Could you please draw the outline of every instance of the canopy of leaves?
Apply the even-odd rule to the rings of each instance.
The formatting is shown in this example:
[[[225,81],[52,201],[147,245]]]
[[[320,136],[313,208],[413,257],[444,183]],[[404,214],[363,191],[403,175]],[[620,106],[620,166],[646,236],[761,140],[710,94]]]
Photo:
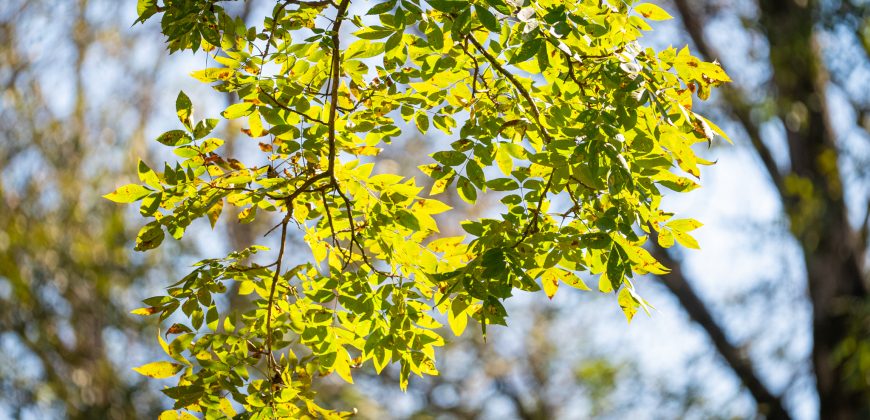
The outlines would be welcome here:
[[[193,272],[133,313],[183,320],[172,324],[160,342],[171,361],[142,365],[140,373],[159,378],[180,375],[176,386],[163,390],[178,410],[164,413],[168,419],[203,411],[208,418],[238,415],[248,418],[334,417],[346,415],[318,405],[310,386],[316,378],[332,373],[351,383],[353,369],[371,361],[379,372],[389,363],[399,363],[403,388],[411,374],[436,376],[435,349],[445,341],[435,330],[444,318],[459,335],[472,317],[486,334],[487,325],[507,323],[503,302],[517,289],[554,295],[561,285],[589,290],[582,277],[597,276],[601,292],[614,292],[628,319],[647,305],[631,283],[635,275],[668,271],[642,247],[650,232],[656,232],[662,245],[698,246],[688,232],[701,225],[693,220],[676,220],[660,207],[662,188],[686,192],[698,187],[699,165],[708,164],[690,146],[709,142],[722,131],[692,110],[693,97],[707,98],[711,88],[729,80],[718,64],[702,62],[685,49],[645,50],[637,42],[651,21],[670,17],[656,5],[598,1],[397,0],[375,3],[285,0],[277,3],[260,27],[248,27],[212,0],[139,0],[140,22],[159,15],[170,51],[203,50],[215,65],[192,73],[196,79],[240,99],[221,114],[224,119],[242,119],[263,153],[259,164],[247,164],[220,153],[223,140],[209,137],[219,119],[194,120],[192,100],[182,92],[175,103],[180,127],[156,139],[173,150],[180,160],[158,172],[139,162],[140,184],[125,185],[105,197],[120,203],[140,202],[141,215],[151,219],[138,234],[136,250],[158,248],[167,235],[179,240],[193,220],[206,217],[214,226],[226,206],[240,207],[239,223],[278,214],[280,222],[269,232],[281,238],[276,260],[267,266],[250,263],[251,256],[266,249],[260,245],[200,262]],[[407,129],[451,139],[418,168],[435,182],[429,192],[399,174],[376,174],[371,158]],[[472,205],[482,193],[498,194],[504,207],[498,217],[463,221],[464,237],[441,237],[436,216],[451,209],[436,198],[450,188]],[[235,281],[241,294],[256,295],[256,308],[245,313],[221,313],[215,300]],[[309,263],[285,266],[285,239],[291,227],[301,230],[312,254]]]

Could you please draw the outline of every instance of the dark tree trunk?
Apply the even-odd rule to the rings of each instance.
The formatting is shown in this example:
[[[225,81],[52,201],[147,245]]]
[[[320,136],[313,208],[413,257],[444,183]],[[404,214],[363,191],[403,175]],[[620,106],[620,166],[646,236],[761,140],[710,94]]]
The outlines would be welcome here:
[[[861,393],[846,386],[842,365],[835,359],[835,353],[848,336],[849,306],[866,298],[867,292],[862,277],[856,238],[848,221],[837,160],[835,134],[830,125],[825,100],[826,76],[814,37],[815,2],[805,2],[803,7],[792,0],[766,0],[760,2],[762,21],[770,43],[770,58],[774,71],[773,81],[779,116],[785,122],[791,168],[782,196],[791,224],[791,229],[803,250],[808,279],[809,293],[813,308],[813,331],[814,335],[813,364],[820,401],[820,419],[857,419],[867,402],[861,400]]]
[[[751,106],[742,98],[738,89],[726,86],[723,97],[726,105],[743,126],[781,198],[793,234],[803,251],[807,276],[809,297],[813,308],[813,325],[814,343],[812,359],[820,402],[820,419],[846,419],[867,418],[870,404],[864,397],[868,390],[851,387],[846,380],[849,373],[835,354],[848,337],[853,307],[866,301],[868,292],[861,260],[864,251],[857,234],[849,224],[838,165],[837,137],[830,124],[825,94],[827,75],[814,35],[819,21],[817,0],[759,0],[759,28],[767,37],[770,48],[770,64],[773,71],[769,92],[776,99],[777,115],[785,125],[790,167],[784,170],[778,168],[760,135],[758,124],[750,116]],[[675,0],[687,30],[700,51],[709,58],[717,56],[703,37],[704,15],[695,10],[696,4],[688,0]],[[666,280],[666,284],[679,298],[689,313],[693,313],[692,305],[702,303],[686,299],[687,291]],[[720,347],[720,352],[751,391],[753,386],[741,372],[742,365],[732,362]],[[693,319],[700,322],[715,343],[717,331],[698,319],[694,310]],[[760,405],[765,395],[752,392]]]

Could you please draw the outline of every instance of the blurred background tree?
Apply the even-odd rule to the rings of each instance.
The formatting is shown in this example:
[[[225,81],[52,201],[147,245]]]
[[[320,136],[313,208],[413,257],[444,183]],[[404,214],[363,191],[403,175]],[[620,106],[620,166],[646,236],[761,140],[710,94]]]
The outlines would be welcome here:
[[[153,333],[127,314],[154,275],[167,275],[152,268],[166,265],[128,252],[131,233],[122,211],[101,199],[106,180],[130,177],[108,164],[107,155],[122,156],[126,162],[145,148],[144,134],[153,117],[154,100],[162,54],[141,57],[148,49],[155,51],[160,40],[152,30],[128,31],[131,3],[84,1],[11,1],[0,4],[0,82],[3,92],[0,105],[0,347],[0,417],[63,418],[85,419],[155,417],[160,411],[159,392],[143,386],[144,381],[130,374],[128,365],[136,352],[148,351]]]
[[[674,273],[643,286],[659,311],[627,328],[613,302],[590,293],[561,292],[553,301],[524,296],[511,302],[511,327],[494,329],[487,344],[472,329],[444,350],[441,377],[412,383],[407,395],[398,391],[396,371],[383,376],[361,375],[353,388],[334,380],[320,391],[337,406],[357,407],[362,418],[750,418],[870,418],[870,319],[867,294],[867,254],[870,151],[870,5],[866,1],[772,0],[672,0],[659,2],[681,20],[655,27],[662,43],[682,39],[702,55],[721,60],[735,81],[708,105],[738,145],[709,152],[720,163],[703,174],[705,188],[677,204],[683,212],[708,223],[699,237],[703,250],[679,255],[656,251]],[[129,369],[153,353],[153,328],[126,314],[175,275],[154,267],[179,266],[215,250],[193,248],[196,238],[178,244],[171,261],[147,259],[130,251],[133,234],[123,211],[98,197],[133,175],[106,165],[105,155],[146,156],[150,139],[174,117],[156,110],[171,102],[180,87],[203,97],[191,81],[174,79],[193,57],[167,57],[154,24],[129,28],[135,18],[135,1],[85,0],[13,0],[0,4],[0,314],[0,418],[154,418],[166,402]],[[382,156],[411,174],[432,139],[410,137]],[[258,241],[232,223],[219,226],[212,243],[239,247]],[[249,0],[232,5],[240,16],[273,2]],[[222,127],[229,147],[248,147],[232,142],[241,127]],[[465,208],[456,198],[451,205],[484,214],[487,207]],[[218,97],[212,113],[223,107]]]
[[[804,277],[805,293],[788,306],[809,305],[812,340],[810,357],[794,361],[798,372],[813,375],[821,419],[867,418],[870,414],[870,362],[867,308],[868,295],[867,240],[870,193],[868,149],[870,65],[870,5],[865,1],[764,0],[727,2],[674,0],[673,7],[678,11],[689,40],[704,57],[721,59],[726,69],[737,82],[726,88],[715,105],[730,122],[742,145],[750,149],[768,179],[767,198],[753,197],[746,203],[751,211],[759,208],[755,202],[772,198],[780,213],[772,218],[780,228],[776,233],[783,247],[794,247],[797,252],[787,261]],[[790,386],[770,388],[758,374],[757,362],[729,341],[727,333],[696,293],[680,269],[662,278],[695,322],[705,330],[716,349],[749,391],[763,413],[772,418],[789,418],[789,410],[781,399],[792,397]],[[780,310],[772,308],[767,317],[757,318],[752,328],[763,330]],[[669,266],[677,266],[677,261],[659,248],[657,254]],[[774,276],[770,279],[772,290],[786,282]]]

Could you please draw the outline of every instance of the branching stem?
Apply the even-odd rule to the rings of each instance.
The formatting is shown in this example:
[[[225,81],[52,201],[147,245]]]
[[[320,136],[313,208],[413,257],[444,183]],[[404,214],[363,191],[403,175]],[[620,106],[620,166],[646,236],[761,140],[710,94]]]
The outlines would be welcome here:
[[[541,122],[541,118],[540,113],[533,99],[527,89],[517,80],[515,76],[501,65],[496,58],[489,53],[473,36],[467,36],[466,39],[473,44],[478,51],[485,57],[492,67],[510,81],[515,88],[526,101],[538,130],[546,145],[550,144],[552,139],[546,129]],[[517,244],[521,243],[538,229],[538,222],[544,201],[553,183],[553,178],[555,171],[551,172],[543,189],[540,194],[537,206],[532,210],[532,214],[529,222],[524,229],[522,235]]]

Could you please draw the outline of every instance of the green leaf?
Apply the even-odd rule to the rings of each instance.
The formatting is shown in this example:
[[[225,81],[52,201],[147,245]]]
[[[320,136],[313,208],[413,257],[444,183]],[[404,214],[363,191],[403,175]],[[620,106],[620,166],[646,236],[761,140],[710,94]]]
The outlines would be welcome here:
[[[181,130],[171,130],[163,134],[156,139],[158,142],[167,146],[179,146],[184,145],[189,143],[194,140],[185,132]]]
[[[429,127],[429,118],[424,112],[419,112],[415,114],[414,121],[419,131],[424,134],[428,131]]]
[[[211,133],[219,122],[219,119],[213,119],[209,118],[198,122],[195,127],[193,131],[194,137],[196,139],[200,139]]]
[[[137,0],[137,10],[138,18],[135,23],[143,23],[157,12],[156,0]]]
[[[432,158],[443,165],[448,166],[456,166],[460,165],[465,162],[467,158],[465,154],[457,151],[440,151],[433,154]]]
[[[464,7],[468,5],[468,2],[464,1],[454,0],[428,0],[427,3],[434,9],[443,12],[450,13],[454,13],[460,11]]]
[[[155,8],[156,4],[156,0],[138,0],[137,3],[137,14],[141,16],[144,13],[150,9],[151,9]]]
[[[479,5],[475,5],[474,7],[477,14],[478,18],[485,28],[494,33],[500,32],[501,26],[498,22],[496,18],[486,7]]]
[[[396,212],[396,219],[399,224],[400,225],[414,231],[420,231],[420,225],[418,219],[411,212],[401,209]]]
[[[456,18],[453,23],[453,30],[460,34],[467,34],[471,26],[471,7],[465,7],[462,11]],[[456,34],[453,35],[456,37]]]
[[[399,31],[390,36],[387,40],[384,45],[384,52],[389,53],[393,50],[400,46],[403,38],[403,32]]]
[[[510,6],[506,4],[504,0],[485,0],[485,3],[492,7],[502,14],[508,15],[515,11],[511,8],[513,4]],[[521,5],[525,0],[515,0]]]
[[[117,203],[131,203],[141,199],[153,191],[139,184],[127,184],[117,189],[113,192],[105,195],[103,197]]]
[[[533,57],[537,54],[539,49],[543,46],[543,40],[539,38],[535,38],[535,39],[522,43],[518,51],[509,61],[510,64],[516,64],[521,63],[527,61]]]
[[[140,206],[140,214],[147,217],[154,216],[157,211],[162,203],[163,195],[163,191],[157,191],[159,192],[152,193],[142,198]]]
[[[519,189],[519,184],[514,179],[506,178],[498,178],[487,181],[487,187],[495,191],[511,191]]]
[[[177,114],[179,121],[187,127],[192,130],[192,117],[193,109],[192,104],[188,96],[182,91],[180,91],[177,97],[176,102],[176,108]]]
[[[467,177],[459,177],[457,184],[459,194],[462,199],[470,204],[475,204],[477,197],[477,190]]]
[[[395,6],[397,2],[396,0],[390,0],[386,1],[376,4],[365,14],[370,15],[374,15],[386,13],[392,10]]]
[[[473,160],[469,160],[466,166],[466,175],[476,188],[483,190],[485,188],[486,180],[484,173],[482,169],[478,163]]]
[[[133,368],[133,370],[142,375],[158,379],[168,378],[178,373],[183,367],[184,365],[163,361],[146,364],[138,367]]]
[[[689,234],[701,223],[676,218],[662,204],[664,187],[684,192],[698,187],[699,165],[711,164],[694,153],[693,144],[711,141],[720,130],[692,110],[693,100],[706,97],[714,86],[730,80],[719,65],[694,58],[687,48],[634,53],[649,20],[670,17],[660,7],[629,1],[540,4],[524,0],[388,0],[335,16],[335,4],[270,4],[250,27],[215,1],[159,1],[169,51],[205,49],[221,67],[200,66],[191,75],[232,100],[219,119],[193,120],[192,100],[180,91],[174,105],[185,130],[171,130],[157,139],[183,159],[157,174],[140,160],[138,170],[141,185],[125,186],[106,197],[119,202],[141,201],[139,212],[150,219],[137,235],[135,250],[159,247],[167,235],[180,240],[187,229],[203,230],[205,218],[214,229],[226,205],[251,234],[276,239],[276,228],[264,224],[278,219],[277,236],[298,235],[312,251],[282,256],[302,263],[288,272],[282,264],[257,265],[249,248],[199,262],[193,271],[133,313],[158,314],[162,322],[174,318],[160,346],[179,364],[155,365],[151,376],[167,378],[186,366],[192,370],[163,393],[174,399],[175,416],[234,417],[238,407],[250,418],[342,417],[317,403],[310,392],[330,372],[351,383],[353,368],[370,359],[379,373],[390,363],[400,363],[400,387],[406,388],[410,374],[435,375],[435,347],[445,344],[432,310],[445,312],[452,333],[462,334],[471,318],[479,321],[484,335],[489,324],[506,324],[505,300],[518,290],[555,295],[561,284],[588,291],[577,272],[599,277],[599,290],[613,293],[629,320],[647,303],[633,290],[632,276],[666,271],[643,246],[642,232],[652,226],[662,244],[698,245]],[[450,137],[423,145],[433,160],[419,168],[429,177],[422,183],[403,175],[403,167],[382,161],[375,176],[371,157],[400,140],[392,156],[417,152],[405,138],[408,124],[427,134],[430,127]],[[480,191],[495,192],[485,217],[462,220],[434,216],[451,208],[426,196],[423,183],[432,195],[444,192],[455,182],[459,198],[474,205]],[[226,125],[257,139],[232,153],[210,134],[223,119],[243,119]],[[260,302],[244,314],[227,314],[222,303],[235,291]],[[339,19],[358,30],[334,52],[332,38]],[[270,345],[277,358],[277,372],[261,373]],[[138,1],[140,17],[158,12],[156,1]],[[628,61],[652,71],[642,77],[621,68]],[[458,223],[468,236],[437,237],[451,230],[447,223]],[[333,60],[344,57],[341,74],[332,74]]]
[[[149,186],[155,189],[159,190],[163,190],[161,183],[157,174],[144,162],[140,159],[138,162],[138,171],[139,179],[144,182]]]
[[[396,31],[391,29],[380,27],[370,27],[366,28],[363,28],[353,34],[358,38],[365,39],[374,40],[386,38],[396,33]]]
[[[141,228],[137,236],[135,250],[140,251],[144,251],[156,248],[161,244],[165,236],[165,235],[161,226],[158,222],[150,222]]]
[[[444,48],[444,35],[439,25],[433,23],[428,26],[426,35],[427,37],[427,41],[434,50],[439,51]]]

